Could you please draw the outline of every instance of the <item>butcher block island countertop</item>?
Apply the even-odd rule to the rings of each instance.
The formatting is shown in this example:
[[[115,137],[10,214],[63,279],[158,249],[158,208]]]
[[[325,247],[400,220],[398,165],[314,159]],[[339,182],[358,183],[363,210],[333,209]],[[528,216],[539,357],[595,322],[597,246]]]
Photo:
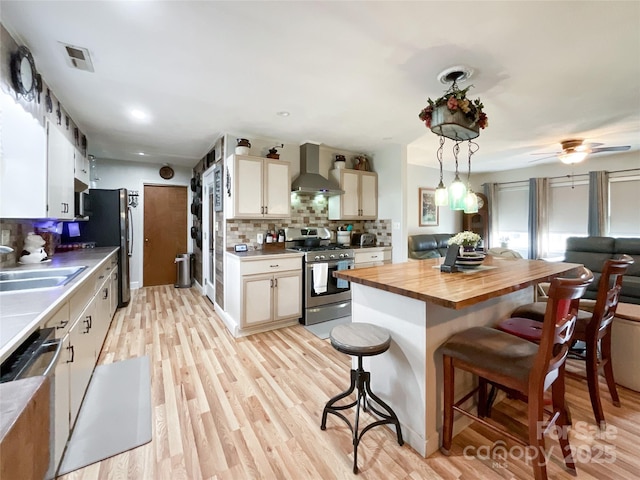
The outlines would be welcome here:
[[[558,262],[554,263],[541,260],[525,260],[487,256],[480,268],[468,269],[453,273],[442,273],[439,268],[445,258],[422,260],[418,262],[399,263],[363,269],[342,270],[334,273],[335,277],[342,278],[354,283],[364,285],[419,300],[431,302],[449,308],[459,310],[497,296],[520,290],[540,282],[548,281],[561,274],[568,274],[582,265]]]
[[[439,348],[451,335],[474,326],[494,326],[508,317],[517,306],[533,301],[534,284],[548,281],[559,276],[571,276],[580,264],[554,263],[538,260],[493,258],[488,256],[480,267],[453,273],[441,273],[439,267],[444,259],[432,259],[335,272],[334,276],[351,282],[353,322],[366,322],[385,328],[391,332],[391,347],[384,354],[364,359],[364,368],[371,372],[371,385],[374,392],[394,409],[399,418],[404,439],[418,452],[426,457],[438,450],[442,426],[442,357]],[[462,394],[472,390],[476,382],[472,375],[457,371],[456,376],[456,391]],[[454,434],[465,428],[471,421],[463,417],[454,421]],[[473,396],[463,406],[472,408]]]

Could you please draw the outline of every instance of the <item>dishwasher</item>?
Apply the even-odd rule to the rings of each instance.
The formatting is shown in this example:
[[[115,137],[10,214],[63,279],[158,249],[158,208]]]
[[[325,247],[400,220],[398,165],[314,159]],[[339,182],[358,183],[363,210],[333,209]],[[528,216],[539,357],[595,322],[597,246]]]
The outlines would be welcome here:
[[[59,359],[62,347],[62,339],[55,339],[55,328],[43,328],[33,333],[0,365],[0,383],[8,382],[36,376],[48,376],[50,381],[50,426],[49,435],[50,457],[49,466],[46,477],[48,479],[54,477],[54,465],[53,448],[55,436],[54,425],[55,425],[54,374],[57,363]]]

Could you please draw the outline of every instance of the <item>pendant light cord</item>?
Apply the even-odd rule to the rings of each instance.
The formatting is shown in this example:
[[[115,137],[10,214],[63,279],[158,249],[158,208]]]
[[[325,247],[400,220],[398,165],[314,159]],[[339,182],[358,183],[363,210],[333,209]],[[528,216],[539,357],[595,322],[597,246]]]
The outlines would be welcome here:
[[[467,180],[469,190],[470,189],[470,185],[471,165],[471,159],[472,155],[476,153],[479,149],[479,145],[471,140],[468,140],[468,176]]]
[[[440,145],[437,151],[437,158],[439,162],[440,174],[440,185],[443,185],[443,149],[445,141],[445,139],[443,136],[439,136],[439,145]]]
[[[453,152],[455,161],[455,177],[454,181],[457,180],[459,181],[458,168],[458,155],[459,153],[461,140],[456,140],[456,142],[453,148]]]

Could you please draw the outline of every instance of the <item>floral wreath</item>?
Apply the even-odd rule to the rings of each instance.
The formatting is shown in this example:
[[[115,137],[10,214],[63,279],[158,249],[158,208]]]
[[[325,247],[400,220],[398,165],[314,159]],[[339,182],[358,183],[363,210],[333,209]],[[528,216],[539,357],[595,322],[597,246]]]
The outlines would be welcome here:
[[[443,105],[446,105],[450,113],[454,113],[459,110],[471,123],[472,127],[476,125],[480,128],[485,129],[488,125],[488,120],[487,116],[483,111],[484,106],[479,98],[471,101],[466,97],[467,91],[474,85],[470,85],[463,90],[459,90],[455,82],[444,95],[434,101],[428,98],[428,106],[423,109],[419,114],[419,118],[424,122],[427,128],[431,128],[433,110]]]

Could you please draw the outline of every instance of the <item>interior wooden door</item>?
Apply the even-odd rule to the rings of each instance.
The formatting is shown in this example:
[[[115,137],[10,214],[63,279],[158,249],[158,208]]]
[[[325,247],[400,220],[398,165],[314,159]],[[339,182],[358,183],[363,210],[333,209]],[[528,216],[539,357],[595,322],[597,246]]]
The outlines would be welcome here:
[[[177,283],[175,260],[177,254],[187,253],[187,187],[179,186],[166,186],[144,185],[144,241],[143,264],[143,286],[163,285]]]

